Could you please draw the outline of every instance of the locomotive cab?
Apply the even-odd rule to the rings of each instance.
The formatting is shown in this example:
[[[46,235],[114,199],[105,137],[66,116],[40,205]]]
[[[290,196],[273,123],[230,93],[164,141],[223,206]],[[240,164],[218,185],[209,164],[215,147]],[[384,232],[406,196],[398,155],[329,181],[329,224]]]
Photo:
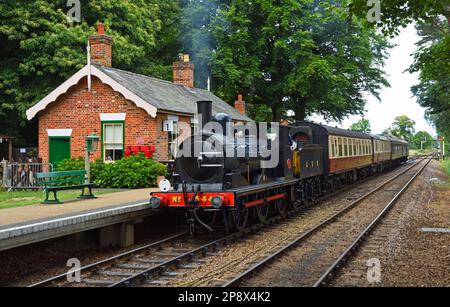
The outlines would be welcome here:
[[[293,155],[294,165],[294,173],[295,177],[302,179],[308,178],[320,175],[323,173],[323,149],[321,144],[315,144],[311,127],[305,126],[297,126],[293,125],[291,129],[292,140],[295,148]]]

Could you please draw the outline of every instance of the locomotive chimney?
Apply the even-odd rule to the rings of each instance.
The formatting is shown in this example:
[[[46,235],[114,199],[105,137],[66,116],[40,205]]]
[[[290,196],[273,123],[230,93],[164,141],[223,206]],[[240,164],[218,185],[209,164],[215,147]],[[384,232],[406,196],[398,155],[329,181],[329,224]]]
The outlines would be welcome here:
[[[201,117],[201,128],[203,129],[206,124],[211,121],[212,117],[212,101],[197,101],[197,105],[198,113]]]

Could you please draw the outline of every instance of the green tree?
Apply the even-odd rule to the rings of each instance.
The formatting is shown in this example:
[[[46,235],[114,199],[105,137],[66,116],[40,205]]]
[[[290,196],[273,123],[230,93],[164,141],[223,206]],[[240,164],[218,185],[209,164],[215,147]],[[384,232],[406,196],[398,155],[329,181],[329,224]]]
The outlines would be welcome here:
[[[178,1],[149,0],[117,1],[111,0],[81,0],[81,23],[70,23],[65,15],[68,8],[65,0],[52,1],[36,0],[5,0],[0,2],[0,84],[0,131],[9,129],[11,134],[24,137],[30,134],[25,117],[26,110],[54,89],[75,72],[86,64],[86,46],[88,37],[94,33],[98,21],[105,22],[108,34],[114,35],[113,63],[115,67],[167,79],[170,79],[170,63],[176,58],[177,50],[178,27],[179,5]]]
[[[390,128],[386,129],[383,133],[384,134],[390,134],[397,137],[401,138],[409,142],[410,142],[415,132],[415,121],[411,119],[407,116],[404,115],[396,117],[393,123]]]
[[[424,131],[419,131],[412,137],[410,146],[415,149],[431,149],[434,143],[434,139],[428,132]]]
[[[272,111],[273,119],[278,120],[286,116],[286,110],[295,111],[295,119],[301,120],[311,113],[317,113],[329,118],[339,120],[350,114],[361,114],[365,104],[363,93],[369,92],[378,97],[379,88],[388,85],[382,70],[383,62],[386,57],[386,51],[389,46],[385,38],[373,30],[367,28],[361,19],[353,17],[353,23],[349,26],[343,1],[290,0],[286,1],[260,0],[249,1],[237,0],[228,0],[221,4],[218,15],[213,24],[213,32],[218,48],[213,52],[212,69],[217,93],[227,101],[231,101],[237,93],[247,94],[249,103],[268,105]]]
[[[421,40],[417,43],[418,49],[415,55],[415,61],[409,70],[412,72],[419,72],[419,77],[420,83],[412,87],[412,91],[417,98],[418,103],[427,110],[426,117],[428,121],[432,123],[440,134],[450,137],[450,58],[450,33],[448,24],[445,20],[441,19],[432,24],[419,24],[417,27]]]
[[[392,34],[398,33],[399,29],[411,23],[415,23],[419,35],[421,39],[417,44],[418,48],[414,55],[415,61],[408,71],[413,72],[419,72],[420,83],[412,87],[413,94],[417,97],[418,103],[427,109],[426,117],[436,128],[439,134],[450,138],[450,94],[449,90],[450,86],[450,0],[433,1],[413,0],[408,0],[406,4],[404,0],[383,0],[381,7],[381,21],[374,25],[382,29],[385,33]],[[367,2],[363,0],[352,0],[349,9],[350,15],[354,14],[362,17],[367,14]]]
[[[367,119],[362,119],[357,122],[351,125],[350,130],[360,132],[367,133],[371,133],[371,128],[370,121]]]
[[[182,47],[183,51],[189,53],[195,66],[195,86],[201,88],[207,88],[207,80],[212,78],[211,73],[212,56],[216,46],[216,41],[212,33],[212,24],[217,14],[219,4],[219,0],[182,0],[181,31],[183,34],[181,37]]]
[[[389,34],[397,34],[400,28],[414,22],[424,22],[430,24],[432,24],[437,16],[443,16],[450,24],[450,11],[449,7],[450,3],[448,0],[381,0],[381,20],[377,23],[373,23],[373,25],[378,27]],[[367,15],[369,8],[367,4],[367,0],[351,0],[348,7],[350,15],[357,15],[364,19]]]

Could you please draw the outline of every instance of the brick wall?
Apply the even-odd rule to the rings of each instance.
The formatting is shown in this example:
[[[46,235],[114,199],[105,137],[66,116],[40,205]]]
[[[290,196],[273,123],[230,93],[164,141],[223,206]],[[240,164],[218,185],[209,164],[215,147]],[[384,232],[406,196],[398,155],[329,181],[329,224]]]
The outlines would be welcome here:
[[[71,157],[84,157],[85,139],[86,135],[93,133],[101,136],[101,126],[100,113],[126,113],[125,128],[125,146],[142,145],[156,145],[156,152],[152,158],[159,160],[167,160],[168,147],[167,140],[167,132],[163,132],[163,120],[167,119],[167,115],[159,113],[155,119],[141,109],[95,77],[92,78],[92,92],[88,91],[86,78],[82,79],[77,85],[72,87],[68,92],[60,97],[43,111],[39,113],[39,157],[45,161],[49,160],[49,150],[47,129],[73,129],[71,141]],[[101,158],[101,145],[92,157],[93,160]],[[180,117],[180,120],[190,121],[190,117]]]
[[[183,85],[187,87],[193,88],[194,86],[194,65],[189,62],[180,61],[173,63],[173,81],[174,83]]]

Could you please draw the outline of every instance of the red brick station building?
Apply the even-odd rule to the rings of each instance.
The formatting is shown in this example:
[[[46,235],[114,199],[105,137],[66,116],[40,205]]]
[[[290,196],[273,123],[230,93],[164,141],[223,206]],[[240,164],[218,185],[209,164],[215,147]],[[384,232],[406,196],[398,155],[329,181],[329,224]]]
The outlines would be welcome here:
[[[28,120],[38,117],[39,125],[39,156],[44,162],[57,163],[64,159],[84,156],[85,136],[95,133],[100,137],[100,143],[97,150],[92,156],[92,160],[101,159],[108,161],[120,160],[125,154],[126,148],[130,146],[154,146],[153,160],[166,161],[171,159],[169,148],[178,136],[178,122],[185,122],[195,128],[196,100],[211,100],[213,104],[213,113],[228,113],[234,121],[251,121],[245,114],[245,104],[240,95],[234,108],[207,90],[194,88],[194,66],[187,55],[181,56],[178,62],[173,63],[173,83],[130,72],[112,68],[112,54],[113,40],[111,36],[105,35],[103,24],[99,24],[98,33],[89,38],[90,52],[90,62],[66,81],[27,111]]]

